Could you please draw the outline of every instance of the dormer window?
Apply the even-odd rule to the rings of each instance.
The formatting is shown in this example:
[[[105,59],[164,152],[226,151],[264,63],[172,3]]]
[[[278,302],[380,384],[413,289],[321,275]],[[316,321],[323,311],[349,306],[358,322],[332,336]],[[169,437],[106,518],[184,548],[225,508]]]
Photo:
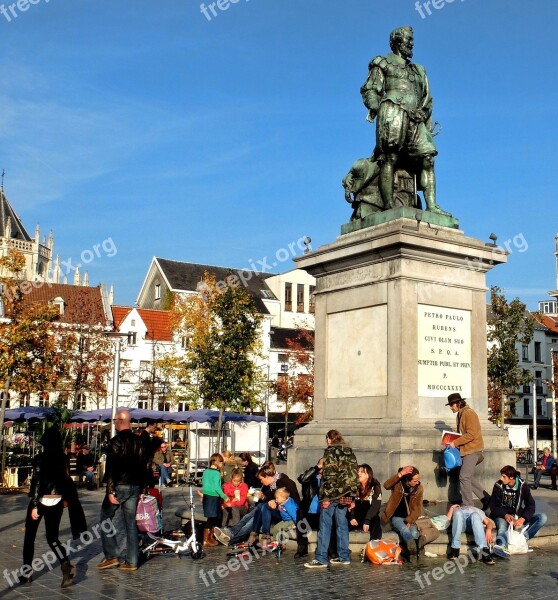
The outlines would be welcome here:
[[[59,310],[59,313],[61,316],[64,315],[65,304],[63,298],[59,297],[54,298],[50,303],[52,306],[57,306]]]

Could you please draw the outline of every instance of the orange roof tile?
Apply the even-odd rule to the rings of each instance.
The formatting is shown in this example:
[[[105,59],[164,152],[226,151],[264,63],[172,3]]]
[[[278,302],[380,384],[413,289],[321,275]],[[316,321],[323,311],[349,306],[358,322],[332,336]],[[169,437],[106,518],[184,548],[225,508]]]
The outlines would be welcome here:
[[[541,315],[543,324],[554,333],[558,333],[558,318],[547,315]]]
[[[112,305],[111,308],[113,319],[115,329],[117,329],[128,314],[129,314],[133,307],[126,307],[116,306]]]
[[[147,329],[146,340],[166,341],[170,342],[173,340],[170,322],[170,311],[135,308]],[[111,306],[115,328],[118,329],[124,320],[135,307]]]
[[[170,322],[170,312],[168,311],[145,309],[137,309],[141,317],[147,328],[147,332],[146,339],[161,341],[171,341],[173,340]]]

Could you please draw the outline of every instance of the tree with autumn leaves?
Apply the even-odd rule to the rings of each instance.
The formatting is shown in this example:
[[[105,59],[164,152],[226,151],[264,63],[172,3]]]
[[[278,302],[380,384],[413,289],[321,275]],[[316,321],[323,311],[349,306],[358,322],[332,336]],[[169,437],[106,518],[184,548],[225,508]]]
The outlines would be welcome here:
[[[24,295],[30,283],[24,279],[25,267],[25,256],[16,249],[10,249],[6,255],[0,258],[0,282],[1,286],[0,299],[2,306],[2,318],[0,324],[0,383],[3,391],[0,414],[0,448],[2,448],[5,411],[10,391],[15,390],[20,394],[43,394],[52,389],[58,376],[62,359],[55,338],[51,333],[53,325],[57,320],[59,315],[57,308],[39,304],[28,304],[24,302]]]
[[[59,391],[59,399],[64,399],[73,410],[77,409],[80,405],[80,399],[86,397],[95,402],[98,409],[108,394],[107,385],[108,377],[112,370],[114,362],[113,342],[105,335],[106,331],[102,324],[93,322],[93,316],[91,306],[85,293],[78,294],[74,302],[74,319],[75,323],[58,325],[54,331],[57,343],[63,358],[60,362],[58,377],[52,391]]]
[[[37,285],[49,285],[44,282],[31,282],[25,279],[25,257],[18,249],[11,249],[6,255],[0,258],[0,298],[4,317],[0,323],[0,384],[3,390],[0,417],[0,436],[2,436],[5,411],[10,393],[15,393],[21,398],[36,394],[46,400],[51,392],[58,392],[58,399],[54,404],[61,409],[65,408],[62,399],[66,399],[69,408],[76,409],[78,398],[83,395],[98,401],[107,397],[107,377],[112,367],[113,357],[111,342],[104,334],[103,324],[96,323],[85,293],[77,296],[73,306],[75,324],[60,323],[60,306],[41,302],[31,302],[26,297]]]
[[[503,422],[507,414],[506,405],[508,395],[514,393],[518,387],[530,383],[532,379],[532,374],[518,364],[517,343],[529,344],[533,338],[534,326],[534,318],[527,312],[526,305],[516,298],[508,303],[501,289],[493,285],[491,293],[490,313],[488,319],[488,330],[487,339],[489,343],[487,362],[489,416],[493,422]]]
[[[294,337],[286,338],[289,371],[285,374],[281,374],[274,383],[273,390],[276,394],[278,402],[284,405],[285,427],[285,437],[287,436],[289,411],[296,405],[301,405],[305,410],[297,419],[295,423],[299,425],[312,419],[313,413],[314,383],[314,331],[302,328],[298,328]]]
[[[220,449],[223,411],[245,412],[260,406],[266,381],[262,369],[257,366],[260,358],[260,330],[262,319],[252,297],[233,274],[225,281],[217,282],[214,276],[206,272],[198,287],[198,293],[183,297],[176,295],[172,310],[172,325],[176,337],[187,339],[184,358],[178,362],[179,367],[176,374],[178,379],[191,382],[190,389],[195,392],[202,407],[219,409],[218,435],[217,446]]]

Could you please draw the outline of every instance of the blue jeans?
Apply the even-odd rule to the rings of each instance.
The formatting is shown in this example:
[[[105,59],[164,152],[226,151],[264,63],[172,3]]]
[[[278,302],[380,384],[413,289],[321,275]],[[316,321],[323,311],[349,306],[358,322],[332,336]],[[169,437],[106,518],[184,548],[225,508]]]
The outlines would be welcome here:
[[[116,529],[114,528],[113,519],[118,508],[122,508],[122,513],[126,535],[126,561],[131,565],[137,566],[139,550],[138,533],[136,522],[136,515],[140,486],[134,485],[123,484],[115,486],[116,493],[119,504],[113,504],[108,500],[108,495],[104,498],[101,509],[101,523],[108,519],[112,524],[110,537],[102,527],[101,534],[102,547],[106,559],[119,558],[120,553],[117,542],[116,535],[112,534]]]
[[[94,479],[95,473],[95,471],[86,471],[88,470],[84,471],[83,470],[82,474],[86,479],[87,484],[90,485],[92,484]]]
[[[276,509],[271,509],[266,503],[262,508],[261,513],[262,527],[261,532],[264,534],[270,534],[272,521],[274,523],[280,522],[282,519],[280,511]],[[253,530],[256,531],[256,530],[253,526]]]
[[[406,545],[412,540],[417,540],[419,537],[419,533],[417,528],[415,524],[411,524],[408,528],[404,518],[400,517],[393,516],[391,519],[391,523],[393,530],[397,532],[400,536]]]
[[[225,531],[231,538],[228,545],[234,545],[245,540],[253,529],[253,521],[256,513],[263,504],[258,504],[255,510],[249,512],[235,525],[229,528],[225,528]]]
[[[539,514],[536,514],[524,524],[529,526],[524,534],[527,539],[532,539],[545,524],[547,521],[547,516],[544,512]],[[507,532],[509,525],[503,518],[498,517],[494,519],[497,527],[497,537],[496,542],[498,545],[505,546],[507,545]]]
[[[461,545],[461,535],[464,531],[473,533],[476,546],[476,548],[480,550],[487,547],[483,523],[480,515],[474,513],[472,514],[464,514],[461,510],[457,510],[453,513],[452,524],[452,535],[451,548],[459,549]]]
[[[347,516],[347,507],[334,501],[326,509],[322,509],[320,513],[320,519],[315,559],[324,564],[328,564],[328,550],[332,529],[332,521],[335,516],[337,540],[337,554],[342,561],[349,561],[349,530]]]
[[[162,484],[166,484],[170,482],[171,478],[170,473],[168,468],[162,464],[158,466],[160,473],[160,481]]]

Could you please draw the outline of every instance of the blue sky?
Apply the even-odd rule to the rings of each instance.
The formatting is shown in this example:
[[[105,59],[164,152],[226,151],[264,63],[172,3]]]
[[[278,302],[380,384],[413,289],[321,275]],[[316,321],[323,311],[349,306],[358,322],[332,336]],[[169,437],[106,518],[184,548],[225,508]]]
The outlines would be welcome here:
[[[207,20],[197,0],[40,0],[25,11],[0,17],[0,170],[6,169],[5,192],[31,234],[38,222],[44,234],[54,229],[56,254],[76,265],[83,253],[110,238],[118,250],[111,258],[102,252],[88,266],[91,284],[115,284],[116,303],[133,305],[152,256],[245,268],[308,234],[314,247],[333,241],[351,215],[340,182],[355,159],[372,153],[375,127],[367,123],[359,92],[371,57],[388,52],[388,35],[393,28],[406,24],[415,27],[415,61],[427,67],[435,103],[433,116],[444,128],[437,142],[438,202],[458,218],[464,234],[487,241],[491,231],[512,250],[508,264],[489,273],[488,283],[501,286],[533,308],[556,286],[554,237],[558,231],[555,189],[558,83],[555,59],[558,10],[556,0],[436,0],[441,8],[417,11],[412,0],[240,0]],[[285,260],[274,271],[290,270],[292,263]]]

